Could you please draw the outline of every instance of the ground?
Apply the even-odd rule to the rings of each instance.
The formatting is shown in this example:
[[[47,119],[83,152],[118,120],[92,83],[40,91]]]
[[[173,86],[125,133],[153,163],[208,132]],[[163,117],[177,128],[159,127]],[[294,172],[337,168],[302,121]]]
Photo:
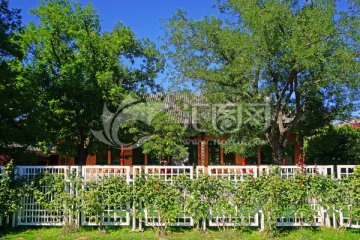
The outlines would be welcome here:
[[[165,236],[158,236],[156,232],[150,229],[148,229],[142,232],[133,232],[130,228],[124,227],[120,228],[116,227],[110,227],[106,228],[107,233],[100,232],[95,228],[83,227],[75,232],[73,233],[64,233],[63,228],[49,227],[44,227],[40,228],[18,228],[14,230],[10,230],[5,234],[3,229],[0,239],[35,240],[56,239],[71,240],[69,239],[80,240],[89,240],[116,239],[147,240],[156,239],[160,240],[181,239],[191,239],[195,240],[202,239],[216,239],[221,240],[242,239],[247,240],[265,239],[257,229],[243,228],[245,229],[234,229],[230,228],[224,231],[219,231],[215,229],[211,229],[204,233],[193,229],[177,228],[171,229]],[[297,239],[316,240],[339,240],[360,240],[360,229],[346,229],[337,230],[333,229],[317,228],[313,229],[309,228],[297,228],[291,229],[287,228],[280,231],[278,239],[299,240]]]

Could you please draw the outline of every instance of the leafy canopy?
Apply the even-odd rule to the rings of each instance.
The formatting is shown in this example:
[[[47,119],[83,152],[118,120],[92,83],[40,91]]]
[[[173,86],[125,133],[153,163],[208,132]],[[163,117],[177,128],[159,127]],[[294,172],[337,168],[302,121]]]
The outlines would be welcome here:
[[[217,6],[223,15],[219,17],[211,16],[198,20],[188,19],[185,12],[179,11],[167,22],[165,36],[167,53],[175,68],[176,79],[193,82],[212,102],[221,103],[232,102],[247,107],[251,104],[266,104],[270,106],[269,114],[270,118],[263,121],[241,121],[241,128],[234,124],[235,133],[230,137],[235,141],[224,148],[243,155],[252,154],[259,144],[268,142],[273,150],[273,160],[281,163],[290,134],[296,130],[296,126],[305,126],[309,129],[325,125],[342,114],[348,113],[359,96],[359,39],[360,18],[359,1],[348,1],[347,11],[339,11],[335,2],[330,0],[308,1],[257,0],[255,1],[239,0],[218,1]],[[314,121],[313,116],[319,116]]]
[[[306,139],[304,146],[304,149],[307,163],[328,164],[336,165],[341,164],[360,164],[360,130],[347,125],[345,125],[340,127],[336,126],[323,129],[321,132]]]
[[[35,138],[33,137],[36,127],[32,117],[34,114],[32,111],[36,99],[34,89],[30,80],[23,75],[21,61],[23,54],[20,44],[21,39],[19,34],[22,32],[20,10],[18,9],[9,9],[9,0],[1,0],[0,3],[0,87],[0,152],[6,155],[10,155],[15,150],[9,147],[15,143],[23,145],[28,144]]]
[[[101,32],[100,17],[91,4],[83,6],[79,3],[66,0],[42,0],[39,7],[31,12],[40,19],[38,24],[31,22],[26,28],[23,35],[23,46],[26,50],[26,68],[34,82],[40,97],[38,107],[43,113],[41,117],[44,129],[48,136],[48,141],[57,145],[60,153],[66,153],[75,154],[78,144],[82,143],[89,134],[90,129],[97,129],[101,123],[101,115],[104,102],[115,108],[121,101],[125,95],[132,92],[143,93],[149,90],[156,90],[160,87],[154,83],[154,79],[163,68],[162,58],[154,44],[147,39],[143,40],[137,40],[132,30],[121,23],[117,23],[111,32]]]

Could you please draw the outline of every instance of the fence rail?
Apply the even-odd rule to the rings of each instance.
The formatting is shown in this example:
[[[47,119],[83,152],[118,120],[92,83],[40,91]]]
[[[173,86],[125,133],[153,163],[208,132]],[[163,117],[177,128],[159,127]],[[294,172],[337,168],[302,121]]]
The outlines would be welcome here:
[[[209,222],[209,226],[212,227],[225,227],[244,226],[248,226],[259,227],[259,212],[255,210],[251,211],[242,209],[241,206],[235,206],[234,210],[231,214],[227,213],[223,213],[220,209],[214,209],[212,207],[209,211],[210,213]]]
[[[334,176],[334,166],[332,165],[311,165],[299,166],[295,165],[281,166],[275,166],[277,167],[271,166],[262,165],[258,167],[258,169],[259,175],[268,174],[273,171],[278,169],[279,172],[282,177],[287,177],[285,178],[293,177],[298,174],[303,173],[309,174],[313,176],[316,175],[323,175]]]
[[[349,213],[351,210],[352,205],[348,205],[345,209],[341,209],[337,212],[339,212],[339,225],[342,227],[352,228],[356,228],[360,229],[360,219],[354,219]]]
[[[40,174],[47,173],[63,177],[66,183],[65,191],[71,194],[77,194],[72,189],[71,182],[69,178],[70,173],[83,177],[85,183],[91,181],[98,181],[107,177],[116,176],[125,177],[128,184],[131,184],[137,177],[142,175],[162,178],[163,180],[172,183],[178,175],[186,175],[191,179],[198,178],[204,174],[240,183],[245,180],[247,176],[255,178],[264,174],[268,174],[276,169],[271,166],[221,166],[198,166],[194,168],[190,166],[84,166],[20,166],[16,167],[16,174],[29,182],[33,180]],[[14,225],[24,226],[59,226],[64,224],[65,220],[64,213],[58,212],[49,213],[45,209],[35,202],[34,196],[30,195],[25,195],[22,200],[22,207],[18,210]],[[259,227],[262,225],[263,213],[260,211],[246,211],[239,206],[235,206],[233,214],[223,213],[221,209],[209,208],[209,219],[207,219],[207,225],[212,227],[233,226],[254,226]],[[277,168],[280,175],[286,178],[293,177],[297,174],[304,173],[312,175],[326,175],[334,177],[335,172],[338,179],[350,176],[354,171],[356,165],[340,165],[336,166],[328,165],[309,165],[304,167],[294,166],[280,166]],[[289,207],[282,215],[277,218],[277,226],[330,226],[330,220],[328,212],[314,203],[311,207],[318,213],[313,217],[313,221],[306,221],[300,216],[296,215],[294,211]],[[126,209],[108,209],[103,213],[104,221],[104,225],[128,226],[135,221],[130,219],[131,206],[127,205]],[[360,221],[352,218],[348,213],[351,207],[333,211],[334,216],[332,218],[335,223],[335,217],[340,220],[338,225],[351,228],[360,228]],[[145,225],[150,226],[159,225],[159,221],[156,210],[151,209],[137,209],[143,213]],[[182,209],[173,225],[174,226],[194,226],[194,220]],[[83,213],[79,222],[83,225],[96,225],[96,223]],[[4,168],[0,167],[0,174],[4,174]],[[46,193],[47,185],[41,189]],[[49,196],[50,200],[53,196]]]
[[[353,173],[355,169],[356,165],[337,165],[337,178],[340,179],[344,177],[348,177],[353,174]]]
[[[115,176],[119,176],[126,177],[126,180],[129,184],[130,180],[130,166],[85,166],[83,167],[82,168],[81,173],[85,181],[92,180],[97,180],[101,179],[105,177]]]
[[[244,181],[246,176],[250,176],[254,178],[258,177],[258,173],[257,166],[209,166],[208,169],[208,173],[210,176],[214,176],[218,178],[221,178],[229,180],[236,182],[239,182]]]
[[[176,176],[183,175],[190,177],[188,178],[193,179],[194,171],[192,166],[145,166],[145,174],[151,176],[156,177],[160,177],[169,182],[173,182]]]

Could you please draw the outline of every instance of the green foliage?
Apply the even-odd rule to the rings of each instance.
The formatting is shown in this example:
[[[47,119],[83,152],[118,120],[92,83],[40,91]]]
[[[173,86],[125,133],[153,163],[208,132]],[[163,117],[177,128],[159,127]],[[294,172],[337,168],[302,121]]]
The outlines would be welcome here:
[[[35,112],[33,110],[36,99],[36,93],[32,81],[24,75],[21,62],[23,54],[20,44],[22,40],[19,35],[22,30],[21,23],[20,9],[9,9],[9,0],[1,0],[0,3],[0,88],[0,152],[8,157],[8,160],[13,159],[17,160],[17,156],[13,156],[13,150],[11,145],[15,144],[26,145],[34,142],[36,138],[35,134],[38,128],[34,119]]]
[[[79,3],[66,0],[43,0],[37,9],[31,11],[39,19],[38,23],[32,22],[27,26],[22,35],[22,47],[26,50],[25,72],[36,87],[39,98],[38,109],[42,114],[38,116],[47,135],[44,140],[57,145],[57,151],[63,154],[70,154],[76,157],[78,147],[88,136],[91,129],[99,129],[102,122],[102,110],[105,102],[111,108],[115,108],[125,97],[129,92],[144,93],[148,90],[156,90],[160,88],[155,84],[154,79],[163,67],[162,57],[156,49],[154,44],[148,40],[137,40],[130,28],[120,23],[116,24],[111,32],[101,32],[100,17],[91,4],[83,6]]]
[[[175,120],[170,117],[168,113],[159,113],[153,120],[150,126],[150,130],[151,134],[148,139],[146,139],[142,146],[143,148],[143,153],[147,154],[151,154],[159,159],[164,159],[169,156],[173,157],[180,160],[184,159],[187,155],[187,148],[182,144],[182,140],[185,135],[185,128],[179,124],[175,122]]]
[[[201,221],[205,231],[206,221],[213,217],[219,217],[218,227],[225,227],[224,223],[230,219],[235,226],[243,226],[249,223],[247,217],[252,216],[261,211],[264,217],[262,225],[264,236],[269,237],[279,236],[279,232],[275,222],[281,221],[281,217],[289,215],[295,218],[301,224],[315,224],[316,218],[325,218],[321,209],[327,210],[329,215],[333,208],[343,211],[345,217],[349,218],[349,224],[360,219],[360,168],[356,169],[351,176],[340,179],[334,179],[328,176],[318,174],[312,175],[302,170],[291,176],[281,177],[279,173],[280,168],[272,168],[269,174],[264,174],[256,178],[248,176],[241,182],[235,183],[231,180],[202,175],[195,179],[191,179],[187,176],[181,175],[169,182],[162,178],[143,175],[137,175],[133,183],[127,183],[125,177],[108,177],[84,182],[80,176],[72,175],[68,176],[65,181],[63,175],[44,172],[33,184],[27,187],[27,194],[34,196],[37,203],[50,213],[53,217],[64,218],[64,227],[78,222],[79,213],[83,212],[85,218],[98,225],[101,231],[104,226],[104,218],[118,211],[128,211],[132,208],[136,209],[136,217],[142,218],[143,210],[147,211],[149,221],[153,217],[156,223],[151,226],[161,235],[167,232],[169,226],[175,223],[178,218],[184,215],[191,216],[199,229]],[[13,212],[20,207],[23,190],[19,181],[16,186],[6,178],[6,173],[11,176],[12,172],[7,171],[0,178],[1,188],[0,194],[3,217]]]
[[[238,153],[250,153],[265,141],[269,143],[273,150],[275,162],[282,162],[290,134],[296,130],[303,135],[310,134],[311,130],[328,124],[340,115],[349,114],[359,96],[359,41],[358,32],[360,20],[359,1],[348,1],[350,8],[345,11],[339,12],[335,2],[331,0],[321,1],[293,1],[271,0],[259,1],[237,0],[218,1],[217,5],[222,14],[221,17],[210,16],[199,20],[189,19],[186,13],[180,10],[165,25],[165,37],[167,54],[175,68],[174,80],[189,81],[199,88],[211,103],[225,104],[230,102],[241,105],[244,110],[241,114],[241,123],[232,125],[232,143],[224,146]],[[268,117],[261,115],[260,123],[248,116],[247,107],[253,112],[260,113],[259,109],[250,104],[268,105]],[[228,115],[230,122],[233,117]]]
[[[10,217],[12,213],[16,212],[20,208],[21,204],[21,200],[24,193],[23,185],[21,180],[15,173],[15,168],[11,161],[4,167],[3,171],[0,171],[0,216],[4,218],[5,217]]]
[[[81,203],[81,207],[86,217],[88,217],[91,222],[95,222],[99,227],[99,230],[103,230],[104,222],[104,213],[108,210],[116,212],[120,209],[127,210],[128,205],[130,200],[130,187],[127,183],[125,178],[121,176],[112,176],[94,180],[86,181],[83,189],[80,194],[82,202]]]
[[[157,223],[150,225],[154,228],[157,229],[159,234],[162,235],[166,233],[168,226],[175,222],[177,216],[179,216],[181,208],[181,193],[180,189],[175,188],[170,182],[166,182],[164,179],[150,176],[146,176],[146,179],[140,177],[135,180],[133,191],[133,199],[143,207],[148,212],[148,216],[152,216],[158,219]],[[139,183],[144,183],[140,188]]]
[[[77,177],[75,173],[67,173],[63,174],[46,172],[43,173],[38,175],[34,181],[28,187],[28,194],[33,195],[36,203],[40,205],[54,217],[62,220],[64,228],[70,226],[78,226],[79,219],[78,219],[81,208],[81,198],[80,194],[82,186],[82,177]]]
[[[213,204],[221,199],[220,189],[222,188],[221,181],[217,178],[206,175],[200,175],[199,178],[192,180],[189,186],[189,190],[191,197],[187,199],[186,204],[186,208],[188,212],[197,222],[201,219],[204,221],[209,218],[209,210],[212,205]]]
[[[359,221],[360,219],[360,168],[358,165],[357,167],[352,175],[351,175],[347,178],[341,179],[343,180],[338,183],[340,185],[338,188],[338,199],[337,203],[339,208],[346,211],[347,209],[346,217],[349,217],[349,221],[348,224],[351,224],[353,220],[354,221]]]
[[[304,150],[307,163],[328,164],[334,165],[341,164],[360,164],[360,129],[356,129],[346,125],[345,125],[340,127],[336,126],[322,129],[319,133],[307,138],[304,145]]]
[[[257,202],[256,205],[260,208],[264,215],[265,225],[265,232],[271,236],[275,233],[276,227],[276,219],[285,209],[285,207],[289,206],[289,199],[283,199],[284,196],[287,196],[286,189],[286,185],[283,184],[284,180],[280,176],[274,172],[274,173],[263,175],[255,180],[255,188],[254,194],[258,195],[255,198]]]

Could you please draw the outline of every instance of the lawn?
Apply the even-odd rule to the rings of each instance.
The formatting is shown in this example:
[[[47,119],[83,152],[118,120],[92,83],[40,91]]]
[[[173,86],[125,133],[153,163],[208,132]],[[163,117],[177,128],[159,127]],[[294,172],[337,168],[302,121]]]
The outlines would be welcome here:
[[[19,228],[15,230],[10,230],[5,234],[3,229],[0,239],[34,240],[57,239],[61,239],[68,240],[72,239],[81,240],[119,239],[140,239],[138,240],[147,239],[192,239],[196,240],[201,239],[216,239],[220,240],[241,239],[247,239],[252,240],[261,239],[265,239],[260,232],[254,229],[228,229],[224,231],[210,230],[204,233],[198,231],[193,229],[178,228],[170,229],[167,235],[159,237],[155,231],[148,229],[142,232],[133,232],[130,228],[106,227],[106,233],[100,232],[95,228],[83,227],[75,232],[71,233],[64,233],[63,228],[49,227],[43,227],[41,228]],[[280,230],[279,237],[275,239],[285,239],[294,240],[303,239],[310,240],[314,239],[321,240],[341,239],[342,240],[360,240],[360,230],[351,229],[345,230],[326,229],[320,228],[313,229],[307,228],[300,228],[298,229],[292,229]]]

